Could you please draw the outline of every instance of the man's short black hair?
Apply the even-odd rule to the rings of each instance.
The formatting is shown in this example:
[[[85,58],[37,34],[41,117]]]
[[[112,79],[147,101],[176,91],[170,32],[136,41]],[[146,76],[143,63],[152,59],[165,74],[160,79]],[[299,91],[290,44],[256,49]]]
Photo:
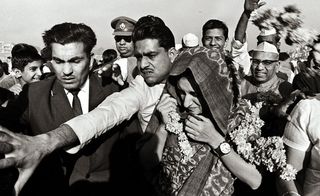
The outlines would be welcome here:
[[[63,45],[66,44],[76,42],[80,42],[84,43],[84,50],[89,56],[91,52],[97,41],[96,36],[92,29],[88,26],[82,23],[77,24],[73,23],[62,23],[54,26],[49,30],[45,31],[43,35],[43,40],[46,46],[50,48],[52,43],[58,43]]]
[[[228,29],[227,25],[223,22],[219,20],[214,19],[210,19],[212,20],[209,20],[203,25],[202,30],[202,36],[204,36],[207,30],[212,29],[222,29],[223,31],[223,33],[226,41],[228,38]]]
[[[173,47],[175,47],[175,41],[173,33],[171,31],[159,17],[152,16],[148,15],[139,19],[137,22],[132,35],[133,41],[135,43],[140,40],[148,39],[157,39],[159,43],[159,46],[164,48],[168,50]]]

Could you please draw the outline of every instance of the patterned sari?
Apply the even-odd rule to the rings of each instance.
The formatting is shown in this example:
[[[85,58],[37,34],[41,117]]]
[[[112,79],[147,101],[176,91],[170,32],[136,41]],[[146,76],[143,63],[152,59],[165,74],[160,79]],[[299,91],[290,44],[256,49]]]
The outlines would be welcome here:
[[[201,195],[231,195],[233,192],[233,185],[234,179],[231,174],[219,159],[213,156],[209,146],[194,142],[190,142],[193,149],[194,149],[195,153],[190,160],[185,163],[181,161],[182,154],[177,145],[177,136],[172,134],[171,133],[167,139],[162,158],[161,169],[156,184],[156,188],[160,196],[161,195],[182,195],[186,196]]]
[[[179,195],[184,196],[211,195],[231,195],[233,192],[233,184],[235,179],[218,157],[213,154],[210,148],[207,144],[193,141],[189,141],[194,151],[192,158],[185,162],[181,161],[183,155],[179,149],[177,135],[169,133],[163,151],[161,163],[154,180],[154,186],[158,195]],[[203,100],[208,105],[208,114],[204,114],[211,117],[219,132],[224,135],[227,133],[227,125],[229,113],[234,101],[234,75],[231,68],[225,63],[224,58],[218,51],[200,47],[186,50],[179,55],[174,63],[174,67],[167,82],[165,90],[179,101],[175,88],[176,84],[170,79],[177,78],[188,70],[201,93]],[[147,133],[154,133],[159,125],[159,120],[156,115],[153,115],[146,130]]]

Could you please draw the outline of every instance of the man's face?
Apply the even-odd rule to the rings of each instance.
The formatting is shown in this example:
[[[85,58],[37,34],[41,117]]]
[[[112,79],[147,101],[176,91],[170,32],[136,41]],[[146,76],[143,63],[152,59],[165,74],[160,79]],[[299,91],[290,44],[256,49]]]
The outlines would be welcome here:
[[[132,40],[131,37],[132,36],[115,36],[115,38],[116,46],[117,50],[122,58],[124,58],[128,57],[133,56],[134,49],[134,45]]]
[[[80,88],[85,82],[88,76],[90,68],[90,61],[91,59],[89,54],[84,51],[84,44],[81,42],[74,42],[63,45],[56,43],[51,43],[52,51],[52,67],[55,73],[58,80],[64,88],[68,90],[72,90]]]
[[[202,40],[203,46],[210,49],[215,48],[221,50],[219,51],[223,51],[224,47],[225,47],[226,39],[223,32],[223,29],[217,28],[213,29],[208,29],[203,36]]]
[[[314,62],[319,65],[320,65],[320,43],[316,43],[313,47],[312,54],[313,54]]]
[[[40,78],[42,74],[41,67],[43,62],[40,60],[36,61],[34,61],[27,64],[24,68],[23,72],[21,73],[21,77],[24,83],[32,83],[40,80]]]
[[[274,58],[274,53],[262,52],[255,52],[253,55],[252,59],[251,68],[253,76],[257,83],[263,83],[267,82],[271,79],[276,76],[276,72],[278,71],[279,62],[278,59]]]
[[[180,78],[177,85],[178,89],[178,94],[180,97],[184,107],[185,108],[187,109],[188,113],[197,115],[202,113],[202,107],[197,94],[190,83],[187,78],[183,77],[181,78]]]
[[[164,82],[168,75],[172,67],[172,63],[173,57],[171,53],[171,48],[168,52],[162,47],[160,47],[157,39],[143,39],[145,40],[140,40],[135,43],[135,56],[137,59],[137,65],[146,83],[151,86]]]

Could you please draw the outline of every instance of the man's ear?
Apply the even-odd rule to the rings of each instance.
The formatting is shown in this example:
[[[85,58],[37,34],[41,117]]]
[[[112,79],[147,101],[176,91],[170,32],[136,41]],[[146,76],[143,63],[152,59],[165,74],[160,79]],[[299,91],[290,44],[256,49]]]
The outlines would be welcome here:
[[[178,54],[177,50],[173,47],[172,47],[168,50],[168,54],[171,62],[173,62],[177,56]]]
[[[16,68],[14,68],[13,71],[16,78],[21,78],[22,77],[22,73],[21,70],[20,70]]]

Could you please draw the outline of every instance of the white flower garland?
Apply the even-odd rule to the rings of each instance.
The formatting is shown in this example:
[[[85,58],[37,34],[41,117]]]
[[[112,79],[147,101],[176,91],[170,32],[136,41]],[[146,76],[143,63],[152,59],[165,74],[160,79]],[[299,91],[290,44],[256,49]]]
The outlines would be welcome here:
[[[183,155],[182,162],[185,163],[191,158],[194,153],[192,148],[185,133],[184,131],[183,133],[183,125],[180,121],[180,116],[176,111],[172,111],[168,113],[169,122],[167,124],[166,122],[165,128],[168,132],[179,135],[178,136],[178,143],[180,150],[184,156]]]
[[[246,113],[244,119],[242,120],[240,125],[229,133],[231,140],[236,146],[237,153],[243,157],[247,161],[258,166],[262,165],[270,172],[280,170],[281,174],[280,177],[285,180],[294,180],[297,173],[296,169],[294,169],[292,165],[286,163],[286,158],[285,151],[282,138],[277,136],[269,137],[261,137],[261,128],[264,124],[264,121],[261,120],[259,116],[259,111],[262,106],[262,101],[252,106],[251,101],[245,100],[249,106],[250,112]]]

